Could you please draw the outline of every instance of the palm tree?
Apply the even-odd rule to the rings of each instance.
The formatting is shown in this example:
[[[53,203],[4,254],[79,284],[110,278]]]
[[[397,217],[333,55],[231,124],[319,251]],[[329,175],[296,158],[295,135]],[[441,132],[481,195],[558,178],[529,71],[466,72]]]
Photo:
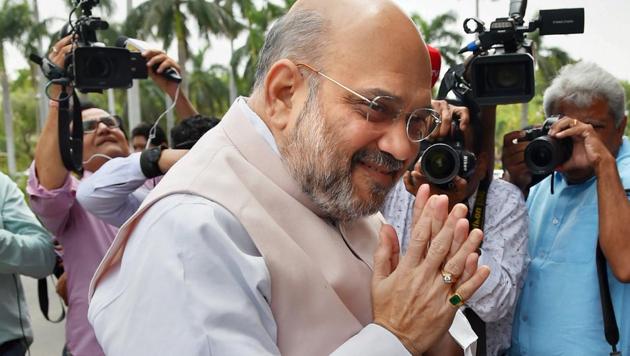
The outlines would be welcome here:
[[[197,24],[200,35],[208,40],[210,34],[227,34],[227,29],[232,28],[235,20],[216,2],[204,0],[174,0],[170,1],[162,0],[148,0],[138,6],[128,15],[125,25],[125,32],[131,36],[147,37],[151,36],[162,40],[164,48],[168,48],[173,40],[177,40],[178,56],[178,61],[182,69],[183,87],[186,91],[188,81],[186,67],[189,56],[188,38],[190,33],[187,27],[187,18],[192,17]]]
[[[247,30],[248,36],[244,45],[232,52],[231,65],[233,74],[237,79],[238,91],[242,94],[246,94],[250,92],[254,82],[255,73],[260,51],[264,45],[265,35],[274,20],[285,14],[296,0],[285,0],[282,5],[276,5],[268,1],[260,10],[253,6],[241,7],[242,16],[246,21],[245,30]],[[242,74],[238,73],[238,67],[242,67]]]
[[[457,32],[450,31],[446,29],[457,21],[457,15],[453,12],[447,12],[436,17],[429,21],[424,20],[418,13],[412,13],[411,18],[418,27],[426,43],[439,48],[443,59],[449,67],[453,66],[461,61],[458,52],[461,47],[461,43],[464,38]]]
[[[26,3],[16,3],[10,0],[4,0],[0,9],[0,83],[2,90],[3,112],[4,116],[5,136],[7,149],[8,165],[8,171],[13,176],[16,172],[16,165],[13,128],[13,116],[11,107],[9,81],[7,76],[4,56],[5,50],[5,43],[10,43],[19,44],[24,42],[25,32],[22,30],[32,25],[32,20],[29,7]]]
[[[224,66],[215,64],[206,69],[203,65],[205,54],[209,47],[207,45],[191,57],[192,63],[192,71],[189,78],[190,90],[190,99],[193,105],[201,112],[207,115],[221,117],[227,110],[232,100],[230,96],[229,82],[231,78],[229,69]]]

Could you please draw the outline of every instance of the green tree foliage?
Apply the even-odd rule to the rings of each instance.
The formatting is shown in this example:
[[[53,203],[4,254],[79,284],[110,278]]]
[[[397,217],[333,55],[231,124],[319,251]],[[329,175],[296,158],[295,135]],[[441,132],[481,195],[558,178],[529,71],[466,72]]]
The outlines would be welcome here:
[[[418,27],[426,43],[439,49],[443,59],[450,68],[464,59],[457,53],[462,45],[463,36],[458,32],[449,30],[457,20],[457,15],[453,12],[447,12],[436,17],[428,21],[423,18],[417,13],[412,13],[411,18]]]
[[[31,81],[31,74],[29,69],[23,69],[18,72],[18,78],[12,82],[10,86],[11,98],[11,105],[13,110],[14,126],[14,136],[17,155],[17,164],[18,172],[24,171],[33,159],[34,151],[37,140],[36,116],[37,102],[33,98],[33,89]],[[3,172],[6,172],[6,156],[2,155],[0,158],[0,166]],[[0,134],[0,146],[5,147],[4,130]],[[4,120],[4,113],[0,113],[0,117]]]
[[[0,84],[2,91],[2,109],[4,126],[6,154],[8,172],[14,174],[17,168],[14,135],[13,111],[10,98],[10,85],[5,63],[5,44],[11,43],[23,49],[26,38],[26,32],[22,29],[32,26],[32,19],[28,5],[26,3],[8,0],[4,0],[0,8]]]

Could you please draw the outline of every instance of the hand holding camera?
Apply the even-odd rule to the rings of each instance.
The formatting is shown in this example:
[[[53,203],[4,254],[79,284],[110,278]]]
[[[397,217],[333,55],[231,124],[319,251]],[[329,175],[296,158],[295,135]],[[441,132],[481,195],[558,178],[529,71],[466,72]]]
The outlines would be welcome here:
[[[430,195],[446,195],[449,200],[449,212],[454,206],[454,205],[465,200],[468,194],[468,181],[462,177],[456,176],[452,181],[448,189],[443,189],[440,185],[430,184],[430,181],[423,175],[420,167],[420,163],[417,163],[414,170],[406,172],[403,177],[403,181],[408,192],[415,196],[421,185],[428,184],[430,191]]]
[[[420,161],[414,166],[414,170],[406,173],[403,178],[406,188],[411,194],[415,195],[422,184],[429,184],[432,195],[437,194],[444,194],[449,197],[450,209],[455,204],[464,200],[469,194],[467,178],[471,176],[475,170],[476,160],[474,154],[466,149],[464,135],[470,131],[470,114],[467,108],[462,106],[454,106],[443,100],[434,100],[431,105],[443,117],[440,125],[430,137],[428,141],[422,143]]]
[[[503,179],[510,182],[515,185],[526,195],[529,188],[532,184],[533,179],[531,171],[525,162],[524,153],[529,143],[523,140],[526,134],[524,130],[508,132],[503,138],[502,161],[502,165],[504,170]]]
[[[170,80],[162,74],[167,70],[171,68],[177,71],[177,73],[181,73],[181,69],[179,65],[175,60],[171,58],[163,51],[155,49],[150,49],[142,52],[142,55],[147,62],[147,67],[149,76],[163,92],[165,92],[172,98],[174,97],[179,83],[173,80]]]
[[[594,129],[592,125],[580,121],[571,117],[565,116],[553,125],[549,131],[549,135],[559,140],[572,140],[573,149],[572,154],[567,160],[557,167],[558,172],[580,169],[588,169],[593,168],[597,172],[602,160],[615,161],[615,159]]]

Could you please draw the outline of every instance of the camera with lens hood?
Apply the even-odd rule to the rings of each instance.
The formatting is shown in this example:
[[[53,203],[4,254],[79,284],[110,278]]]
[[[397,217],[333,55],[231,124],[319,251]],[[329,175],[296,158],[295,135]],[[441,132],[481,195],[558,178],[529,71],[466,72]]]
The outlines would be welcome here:
[[[420,158],[420,166],[423,174],[428,181],[445,189],[448,189],[454,178],[458,176],[467,179],[473,174],[476,166],[476,159],[475,154],[466,149],[463,134],[459,127],[459,120],[454,119],[452,123],[451,133],[448,137],[436,139],[431,142],[425,141],[422,142],[422,154]]]
[[[130,51],[124,48],[114,47],[108,47],[98,41],[96,31],[105,30],[110,26],[107,22],[98,17],[92,16],[92,8],[98,4],[100,0],[76,0],[76,4],[70,15],[77,11],[82,11],[76,22],[71,20],[60,30],[60,37],[73,36],[73,51],[66,56],[64,63],[64,68],[60,68],[46,58],[31,54],[29,58],[41,67],[44,75],[50,80],[50,84],[58,84],[65,87],[70,86],[84,93],[94,92],[99,93],[106,89],[115,88],[131,88],[134,79],[146,79],[148,75],[145,58],[139,53]]]
[[[96,30],[106,30],[109,26],[107,22],[98,17],[93,17],[91,11],[93,6],[98,4],[99,0],[77,0],[77,5],[83,13],[74,24],[68,24],[62,33],[62,37],[71,34],[76,36],[75,44],[76,48],[66,58],[65,62],[67,75],[73,82],[73,86],[81,92],[101,92],[105,89],[116,88],[131,88],[134,79],[146,79],[148,75],[146,61],[140,53],[130,51],[124,48],[108,47],[97,41]]]
[[[490,105],[520,103],[525,103],[531,100],[535,94],[533,49],[531,40],[527,39],[526,34],[537,30],[541,36],[548,35],[584,33],[584,8],[578,8],[540,10],[538,19],[526,24],[524,18],[527,5],[527,0],[510,0],[509,17],[496,18],[487,29],[481,20],[474,18],[467,18],[464,22],[464,31],[469,34],[477,34],[477,39],[461,49],[459,53],[473,52],[473,57],[469,65],[470,82],[466,87],[478,105]]]
[[[524,155],[526,164],[532,173],[536,175],[546,175],[550,174],[560,165],[567,161],[571,157],[573,149],[573,143],[571,138],[558,139],[548,135],[551,126],[561,118],[561,116],[551,116],[544,121],[542,127],[534,128],[525,131],[525,137],[520,141],[530,141],[526,148]]]

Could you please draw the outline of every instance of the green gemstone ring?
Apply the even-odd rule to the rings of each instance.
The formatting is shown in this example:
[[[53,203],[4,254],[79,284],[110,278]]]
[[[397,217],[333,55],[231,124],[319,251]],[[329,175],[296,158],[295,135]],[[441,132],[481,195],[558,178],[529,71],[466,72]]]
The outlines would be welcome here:
[[[454,307],[459,307],[464,304],[464,301],[462,297],[457,293],[455,293],[451,295],[448,300]]]

